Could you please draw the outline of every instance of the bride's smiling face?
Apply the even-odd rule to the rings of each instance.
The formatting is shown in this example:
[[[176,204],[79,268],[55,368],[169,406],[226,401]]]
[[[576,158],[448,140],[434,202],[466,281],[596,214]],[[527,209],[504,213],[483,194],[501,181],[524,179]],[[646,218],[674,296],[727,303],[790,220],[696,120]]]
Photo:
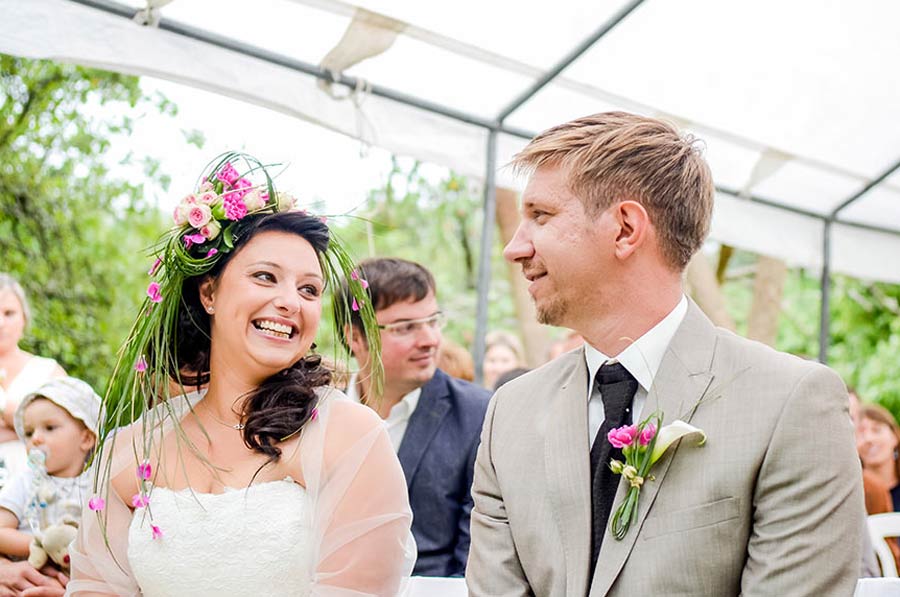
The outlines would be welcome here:
[[[216,280],[209,279],[200,286],[201,302],[211,317],[211,365],[224,364],[235,372],[243,371],[258,382],[294,364],[308,352],[317,332],[321,314],[324,279],[317,253],[310,243],[300,236],[291,233],[271,231],[257,234],[235,254]]]

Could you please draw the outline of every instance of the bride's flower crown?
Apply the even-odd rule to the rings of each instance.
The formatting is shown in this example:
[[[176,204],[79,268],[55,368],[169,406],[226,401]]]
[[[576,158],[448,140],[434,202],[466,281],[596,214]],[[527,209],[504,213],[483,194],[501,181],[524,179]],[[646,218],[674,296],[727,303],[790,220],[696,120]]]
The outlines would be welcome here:
[[[196,192],[186,195],[175,208],[173,217],[176,227],[180,227],[180,234],[186,250],[193,256],[199,258],[210,258],[221,252],[228,252],[233,248],[235,225],[248,215],[274,213],[293,210],[297,201],[291,194],[275,191],[267,174],[265,183],[254,184],[248,178],[254,169],[241,175],[231,160],[227,160],[218,164],[210,174],[204,177]],[[266,172],[261,166],[255,169]]]

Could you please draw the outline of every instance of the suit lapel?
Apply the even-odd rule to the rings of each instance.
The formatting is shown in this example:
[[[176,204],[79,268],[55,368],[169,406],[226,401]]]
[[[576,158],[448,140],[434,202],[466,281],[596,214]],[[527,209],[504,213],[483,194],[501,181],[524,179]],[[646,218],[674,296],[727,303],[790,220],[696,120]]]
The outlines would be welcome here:
[[[549,389],[551,395],[546,405],[545,463],[548,474],[548,495],[561,537],[566,571],[566,595],[582,595],[586,592],[590,554],[591,502],[587,408],[587,369],[584,358],[585,353],[581,350],[559,358],[574,360],[560,363],[564,372],[559,387],[554,382]]]
[[[428,446],[431,442],[439,429],[443,420],[450,408],[449,393],[446,382],[441,372],[437,371],[432,379],[422,389],[418,404],[410,419],[398,451],[398,458],[406,478],[408,487],[412,486],[412,481]]]
[[[713,381],[711,368],[716,342],[715,329],[712,324],[691,300],[685,318],[669,345],[655,377],[641,416],[643,420],[657,409],[664,414],[663,425],[679,419],[689,423],[696,403],[702,399]],[[640,493],[637,521],[622,540],[617,540],[607,531],[602,546],[589,595],[595,596],[607,595],[630,554],[643,523],[656,498],[679,446],[675,444],[656,464],[650,471],[656,480],[645,483]],[[620,480],[613,508],[617,508],[627,494],[628,484]]]

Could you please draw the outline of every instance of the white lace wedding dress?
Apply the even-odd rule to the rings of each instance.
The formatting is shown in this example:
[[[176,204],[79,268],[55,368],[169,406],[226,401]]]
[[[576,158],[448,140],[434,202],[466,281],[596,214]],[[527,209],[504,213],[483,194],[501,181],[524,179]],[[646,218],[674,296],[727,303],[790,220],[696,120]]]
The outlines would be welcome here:
[[[159,597],[172,595],[254,597],[265,594],[306,596],[310,594],[313,554],[309,501],[305,490],[289,478],[284,480],[258,484],[244,489],[229,489],[223,494],[191,494],[189,490],[176,492],[163,488],[156,488],[153,493],[152,505],[155,524],[162,529],[162,537],[153,539],[150,519],[139,512],[133,517],[129,531],[128,560],[144,597]]]

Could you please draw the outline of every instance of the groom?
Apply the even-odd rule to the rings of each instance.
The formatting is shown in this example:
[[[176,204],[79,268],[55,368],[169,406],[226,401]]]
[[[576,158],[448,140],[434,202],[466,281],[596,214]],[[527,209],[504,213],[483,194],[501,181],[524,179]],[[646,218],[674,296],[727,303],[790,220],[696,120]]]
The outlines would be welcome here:
[[[859,465],[848,420],[846,388],[828,368],[781,353],[715,327],[683,292],[682,274],[692,255],[700,248],[709,229],[714,193],[710,170],[692,141],[662,121],[624,113],[601,113],[558,126],[537,136],[514,160],[515,166],[532,174],[522,197],[522,222],[503,254],[521,266],[541,322],[571,328],[584,337],[585,345],[504,386],[492,399],[484,424],[473,484],[472,541],[467,571],[469,594],[475,597],[617,595],[768,596],[799,595],[844,597],[852,594],[859,569],[863,507]],[[641,421],[656,410],[664,414],[664,424],[679,418],[705,431],[709,440],[701,447],[686,439],[672,447],[654,466],[640,493],[636,520],[621,541],[609,534],[609,518],[626,495],[627,484],[609,470],[609,460],[617,455],[606,437],[611,428]]]

